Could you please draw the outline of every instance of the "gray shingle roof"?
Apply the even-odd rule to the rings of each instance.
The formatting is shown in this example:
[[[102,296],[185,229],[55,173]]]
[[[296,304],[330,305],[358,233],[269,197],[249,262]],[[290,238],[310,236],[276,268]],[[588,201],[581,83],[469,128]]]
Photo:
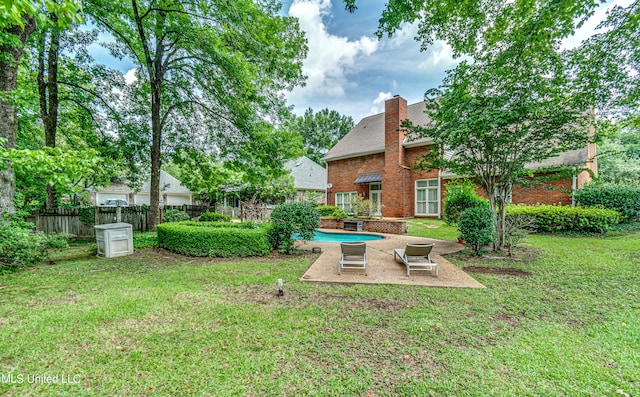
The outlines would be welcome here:
[[[384,152],[385,144],[384,127],[384,112],[364,118],[324,156],[324,160],[327,161]],[[407,114],[408,118],[413,124],[420,125],[426,124],[429,120],[428,116],[424,113],[425,107],[425,102],[418,102],[418,103],[407,106]],[[404,145],[410,145],[428,141],[428,138],[409,142],[405,140]]]
[[[324,156],[324,160],[328,161],[361,156],[371,154],[384,152],[385,145],[384,128],[384,112],[364,118]],[[535,169],[564,165],[576,165],[585,166],[587,162],[587,149],[585,145],[585,148],[567,151],[541,162],[528,164],[526,168]],[[415,125],[425,125],[430,119],[425,113],[425,102],[419,102],[407,106],[408,119]],[[415,146],[427,143],[431,140],[427,138],[412,140],[405,138],[403,146]]]
[[[318,190],[325,191],[327,184],[327,177],[325,168],[319,165],[312,160],[304,156],[295,160],[285,161],[284,168],[289,170],[294,179],[295,187],[299,190]]]
[[[192,192],[187,188],[177,179],[163,170],[160,170],[160,191],[163,193],[170,193],[191,194]],[[141,188],[140,193],[149,193],[151,189],[150,188],[150,180],[143,184]]]
[[[554,157],[548,158],[540,162],[526,164],[526,168],[533,169],[533,170],[538,169],[551,167],[572,165],[581,166],[585,166],[588,159],[588,149],[586,146],[583,148],[565,151]]]

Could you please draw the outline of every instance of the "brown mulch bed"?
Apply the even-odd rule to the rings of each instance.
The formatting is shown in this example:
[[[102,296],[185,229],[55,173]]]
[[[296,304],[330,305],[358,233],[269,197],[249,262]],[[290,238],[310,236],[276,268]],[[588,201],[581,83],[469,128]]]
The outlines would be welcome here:
[[[519,269],[511,268],[489,267],[481,266],[467,266],[462,269],[466,272],[492,274],[510,275],[517,276],[526,276],[532,273],[525,271]]]

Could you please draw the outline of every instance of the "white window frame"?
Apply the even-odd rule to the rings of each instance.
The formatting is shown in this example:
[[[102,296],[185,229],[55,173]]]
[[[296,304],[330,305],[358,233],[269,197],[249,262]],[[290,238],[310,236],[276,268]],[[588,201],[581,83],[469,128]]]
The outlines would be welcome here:
[[[506,204],[511,204],[512,202],[513,196],[512,198],[513,194],[512,188],[513,190],[513,185],[511,184],[509,184],[508,188],[508,192],[506,200]],[[498,188],[496,185],[494,188],[494,199],[495,197],[497,202],[498,192]]]
[[[421,179],[415,181],[414,200],[414,212],[416,216],[440,216],[441,199],[440,192],[440,183],[439,178],[432,178],[430,179]],[[428,199],[428,190],[433,190],[431,189],[436,189],[436,193],[437,213],[428,213],[429,205],[430,201]],[[418,213],[418,191],[423,190],[427,191],[425,194],[426,201],[424,201],[427,213]],[[419,182],[427,182],[427,186],[431,181],[436,181],[436,184],[434,186],[418,187]]]
[[[344,211],[349,214],[353,214],[354,212],[353,204],[358,195],[357,191],[352,191],[348,192],[335,192],[335,205]],[[338,196],[340,195],[341,199],[339,204]]]

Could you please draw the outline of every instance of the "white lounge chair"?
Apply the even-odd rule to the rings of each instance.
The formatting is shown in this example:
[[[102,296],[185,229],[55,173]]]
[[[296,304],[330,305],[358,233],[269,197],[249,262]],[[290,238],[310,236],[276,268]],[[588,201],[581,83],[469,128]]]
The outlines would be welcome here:
[[[342,269],[365,269],[365,275],[368,275],[368,266],[366,248],[366,243],[362,242],[343,242],[341,245],[341,255],[338,266],[338,274],[341,274]]]
[[[406,248],[404,249],[394,249],[394,257],[396,260],[400,259],[405,265],[407,269],[407,276],[410,276],[410,270],[426,270],[434,272],[436,277],[438,277],[438,264],[432,261],[430,257],[430,253],[434,245],[432,244],[415,244],[407,243]]]

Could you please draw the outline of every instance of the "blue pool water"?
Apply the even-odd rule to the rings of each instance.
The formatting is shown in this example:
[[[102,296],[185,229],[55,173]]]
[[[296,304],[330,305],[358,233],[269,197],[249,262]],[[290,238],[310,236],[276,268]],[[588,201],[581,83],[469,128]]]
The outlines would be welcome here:
[[[321,242],[351,242],[366,241],[379,240],[384,239],[384,236],[375,235],[371,234],[361,234],[339,233],[327,233],[319,231],[315,231],[314,238],[310,241]],[[298,236],[294,235],[292,236],[294,239],[298,239]]]

